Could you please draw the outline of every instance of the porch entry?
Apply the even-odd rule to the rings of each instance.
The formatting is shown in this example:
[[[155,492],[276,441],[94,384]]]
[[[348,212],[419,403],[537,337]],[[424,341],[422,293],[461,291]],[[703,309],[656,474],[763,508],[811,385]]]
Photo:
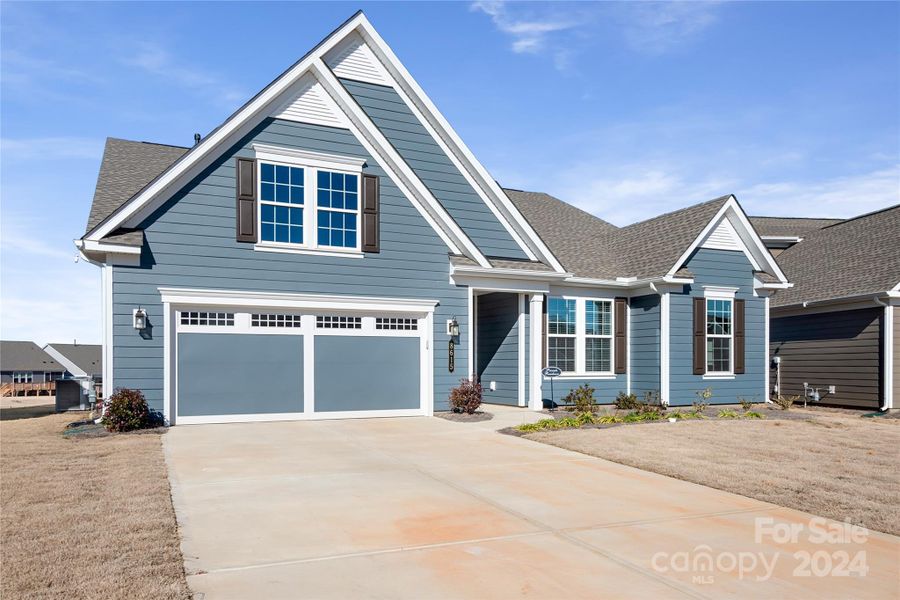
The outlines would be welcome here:
[[[526,364],[527,350],[527,318],[525,298],[523,294],[500,292],[476,292],[474,299],[475,324],[474,339],[474,358],[475,372],[483,386],[483,399],[484,403],[517,406],[526,406],[527,374]]]

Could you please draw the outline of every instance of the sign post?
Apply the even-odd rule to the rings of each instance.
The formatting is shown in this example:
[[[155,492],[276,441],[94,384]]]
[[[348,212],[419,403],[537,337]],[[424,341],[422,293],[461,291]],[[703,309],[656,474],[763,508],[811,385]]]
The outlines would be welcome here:
[[[562,372],[558,367],[544,367],[541,372],[543,376],[549,378],[551,382],[551,409],[553,409],[555,405],[553,385],[554,378],[560,376]]]

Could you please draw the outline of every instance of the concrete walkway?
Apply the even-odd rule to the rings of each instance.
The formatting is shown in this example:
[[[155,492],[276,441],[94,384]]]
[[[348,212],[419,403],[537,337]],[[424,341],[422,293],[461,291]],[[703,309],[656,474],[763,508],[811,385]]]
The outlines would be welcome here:
[[[818,527],[810,515],[494,432],[499,427],[536,418],[528,411],[487,407],[498,416],[491,422],[462,424],[435,418],[422,418],[184,426],[174,427],[163,439],[190,586],[200,599],[225,598],[555,598],[896,598],[900,592],[900,539],[877,533],[851,543],[816,543]],[[636,452],[656,453],[667,461],[666,448],[635,448]],[[844,566],[852,574],[842,577],[833,568]],[[795,539],[786,533],[789,524],[799,531]],[[852,575],[862,565],[868,570],[866,576]],[[847,563],[852,558],[862,551],[863,562]]]

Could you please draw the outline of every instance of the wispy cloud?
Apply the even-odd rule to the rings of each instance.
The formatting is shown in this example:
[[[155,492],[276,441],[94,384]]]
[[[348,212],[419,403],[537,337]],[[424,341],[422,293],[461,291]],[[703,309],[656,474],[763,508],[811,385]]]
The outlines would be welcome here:
[[[52,159],[78,159],[97,160],[101,157],[104,143],[102,139],[75,137],[44,137],[40,138],[21,138],[17,139],[7,138],[0,139],[0,151],[3,155],[4,162],[10,162],[39,159],[43,160]]]
[[[837,177],[818,181],[787,181],[763,182],[739,188],[735,191],[747,210],[753,214],[783,216],[805,216],[848,217],[866,213],[900,203],[900,163],[891,167],[854,175]]]
[[[551,56],[558,70],[570,69],[573,58],[591,44],[592,39],[601,36],[619,36],[630,50],[646,54],[662,54],[690,41],[717,22],[718,2],[691,2],[685,1],[663,2],[593,3],[509,3],[504,0],[477,0],[470,5],[471,10],[489,15],[498,30],[512,38],[511,49],[516,53],[540,54],[545,53]]]
[[[199,92],[222,104],[231,105],[244,99],[248,96],[244,91],[233,85],[221,76],[213,72],[203,70],[180,62],[173,54],[156,42],[141,42],[137,46],[135,51],[122,59],[123,64],[140,69],[155,76],[168,80],[176,85]]]
[[[577,20],[561,15],[531,10],[531,5],[527,6],[528,13],[520,13],[521,7],[517,5],[516,11],[511,10],[507,2],[496,0],[481,0],[471,3],[471,9],[488,14],[499,30],[513,38],[511,49],[517,53],[538,53],[546,48],[549,34],[572,29],[578,25]]]
[[[671,2],[633,2],[619,6],[617,20],[621,25],[624,37],[631,48],[640,52],[652,54],[661,54],[689,41],[717,22],[719,5],[715,2],[673,1]]]

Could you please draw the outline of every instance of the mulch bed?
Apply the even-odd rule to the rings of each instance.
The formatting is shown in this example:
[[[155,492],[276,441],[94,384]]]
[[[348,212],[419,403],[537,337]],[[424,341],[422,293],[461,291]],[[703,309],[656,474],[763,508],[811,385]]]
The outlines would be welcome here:
[[[491,420],[493,418],[493,414],[482,411],[477,411],[473,414],[450,412],[452,411],[442,411],[440,412],[435,412],[434,416],[450,421],[467,423],[468,422],[479,422]]]

